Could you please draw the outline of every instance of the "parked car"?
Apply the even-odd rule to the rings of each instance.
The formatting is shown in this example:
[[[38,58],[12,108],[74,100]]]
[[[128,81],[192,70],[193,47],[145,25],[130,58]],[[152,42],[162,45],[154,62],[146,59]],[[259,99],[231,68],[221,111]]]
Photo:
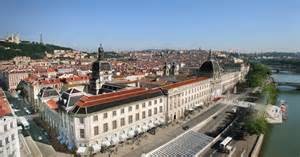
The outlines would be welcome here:
[[[24,108],[25,112],[28,114],[32,114],[30,110],[28,108]]]

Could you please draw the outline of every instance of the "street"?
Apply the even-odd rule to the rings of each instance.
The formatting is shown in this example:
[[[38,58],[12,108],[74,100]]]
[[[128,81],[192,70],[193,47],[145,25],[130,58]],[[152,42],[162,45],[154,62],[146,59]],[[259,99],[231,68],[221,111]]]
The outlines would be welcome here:
[[[8,92],[6,92],[6,94],[7,98],[11,105],[12,104],[13,104],[12,108],[14,109],[15,113],[18,117],[23,116],[27,119],[30,125],[30,128],[27,130],[23,130],[22,132],[24,136],[28,136],[28,134],[36,141],[42,142],[48,144],[50,143],[48,139],[48,135],[47,135],[46,131],[35,123],[33,119],[33,118],[38,116],[38,114],[28,114],[26,111],[26,109],[33,113],[33,111],[32,106],[31,106],[24,101],[23,99],[14,97]]]

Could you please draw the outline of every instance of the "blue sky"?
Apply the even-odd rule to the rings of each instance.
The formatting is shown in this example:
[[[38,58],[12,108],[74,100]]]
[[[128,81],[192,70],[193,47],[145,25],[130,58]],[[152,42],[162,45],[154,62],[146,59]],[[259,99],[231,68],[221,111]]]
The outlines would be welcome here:
[[[108,1],[100,0],[50,0],[46,1],[40,0],[2,0],[0,6],[0,37],[3,37],[10,33],[18,32],[23,39],[39,41],[39,33],[43,33],[44,42],[64,45],[79,49],[95,50],[100,42],[103,43],[105,49],[119,50],[157,48],[185,48],[224,49],[226,50],[235,49],[248,52],[259,51],[300,51],[300,0],[106,0]]]

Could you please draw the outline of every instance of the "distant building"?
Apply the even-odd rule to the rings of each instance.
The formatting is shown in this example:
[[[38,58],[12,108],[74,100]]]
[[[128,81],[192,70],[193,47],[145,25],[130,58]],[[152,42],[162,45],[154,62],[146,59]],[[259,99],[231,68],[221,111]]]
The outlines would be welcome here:
[[[164,75],[167,76],[174,76],[179,75],[179,71],[180,65],[175,63],[174,61],[172,64],[168,64],[166,61],[164,68]]]
[[[7,42],[14,43],[18,44],[22,42],[21,41],[20,38],[18,34],[12,34],[6,38],[5,41]]]
[[[19,57],[14,57],[13,60],[14,64],[18,66],[20,66],[29,65],[29,64],[31,60],[31,58],[30,57],[22,56],[17,56]]]
[[[2,78],[7,89],[11,91],[12,91],[16,90],[18,85],[20,81],[28,77],[30,72],[30,69],[23,70],[11,69],[13,70],[2,71],[3,74],[2,75],[3,78]]]

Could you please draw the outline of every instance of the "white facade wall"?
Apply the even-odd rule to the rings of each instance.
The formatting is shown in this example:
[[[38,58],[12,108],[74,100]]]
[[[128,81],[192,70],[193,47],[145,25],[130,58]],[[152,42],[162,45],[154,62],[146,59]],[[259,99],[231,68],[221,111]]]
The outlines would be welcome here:
[[[9,116],[5,116],[0,118],[0,156],[3,157],[13,156],[16,157],[20,157],[20,147],[18,134],[18,130],[16,117]]]
[[[242,73],[238,72],[233,72],[231,73],[227,73],[223,75],[222,76],[222,80],[221,84],[223,88],[223,92],[227,91],[228,90],[233,88],[240,80],[240,74]]]
[[[235,72],[222,75],[216,85],[213,79],[208,79],[172,88],[167,90],[168,94],[149,99],[142,100],[105,109],[94,113],[86,114],[71,114],[60,110],[58,115],[60,119],[55,121],[59,126],[60,135],[62,135],[67,139],[68,143],[73,143],[76,147],[85,146],[89,146],[95,144],[101,144],[103,140],[107,139],[109,140],[114,136],[119,136],[123,131],[127,132],[130,128],[135,129],[138,125],[142,126],[144,123],[148,124],[150,120],[163,119],[167,122],[171,122],[184,116],[185,111],[202,105],[211,101],[213,91],[216,86],[221,86],[223,92],[235,86],[238,81],[240,81],[240,72]],[[121,125],[122,117],[126,123],[122,126]],[[108,127],[107,131],[104,130],[104,126],[106,123]],[[132,123],[129,123],[129,117],[132,116]],[[139,114],[139,120],[136,120],[136,114]],[[154,109],[157,108],[157,114],[154,114]],[[117,126],[113,128],[114,121],[116,122]],[[143,118],[143,113],[145,113],[145,118]],[[151,115],[148,114],[150,109]],[[163,109],[160,111],[160,106]],[[155,105],[155,99],[157,103]],[[53,114],[48,114],[53,116]]]
[[[110,139],[111,137],[116,135],[119,136],[123,131],[127,132],[130,128],[135,129],[138,125],[142,126],[144,123],[148,124],[150,120],[154,121],[156,118],[161,119],[165,117],[165,105],[166,100],[164,96],[160,96],[154,98],[138,101],[133,103],[125,104],[124,105],[106,109],[95,113],[90,114],[85,117],[73,117],[74,125],[73,125],[75,132],[74,131],[75,136],[74,140],[77,146],[86,146],[90,144],[99,144],[106,138]],[[80,129],[84,129],[84,138],[81,137],[80,133]],[[121,127],[121,120],[123,117],[125,120],[125,124]],[[108,124],[108,130],[104,132],[104,124]],[[113,121],[116,121],[117,126],[114,130],[113,126]],[[129,116],[132,116],[132,123],[129,123]],[[136,114],[139,114],[139,118],[140,119],[136,120]],[[97,126],[98,128],[98,134],[94,131]],[[155,107],[158,113],[154,114]],[[83,123],[80,122],[80,118],[83,118]],[[143,111],[145,114],[145,118],[143,118]],[[105,118],[104,114],[107,114],[107,118]],[[148,114],[150,109],[151,115]],[[116,115],[113,115],[115,111]],[[93,119],[97,116],[98,118]],[[131,111],[129,110],[131,106]],[[121,112],[124,110],[124,113]]]
[[[186,110],[191,109],[196,107],[198,105],[202,105],[210,100],[211,90],[211,85],[210,83],[211,79],[206,79],[208,80],[205,80],[182,86],[168,90],[168,108],[167,112],[168,118],[167,118],[169,122],[177,119],[184,116],[185,109]]]

